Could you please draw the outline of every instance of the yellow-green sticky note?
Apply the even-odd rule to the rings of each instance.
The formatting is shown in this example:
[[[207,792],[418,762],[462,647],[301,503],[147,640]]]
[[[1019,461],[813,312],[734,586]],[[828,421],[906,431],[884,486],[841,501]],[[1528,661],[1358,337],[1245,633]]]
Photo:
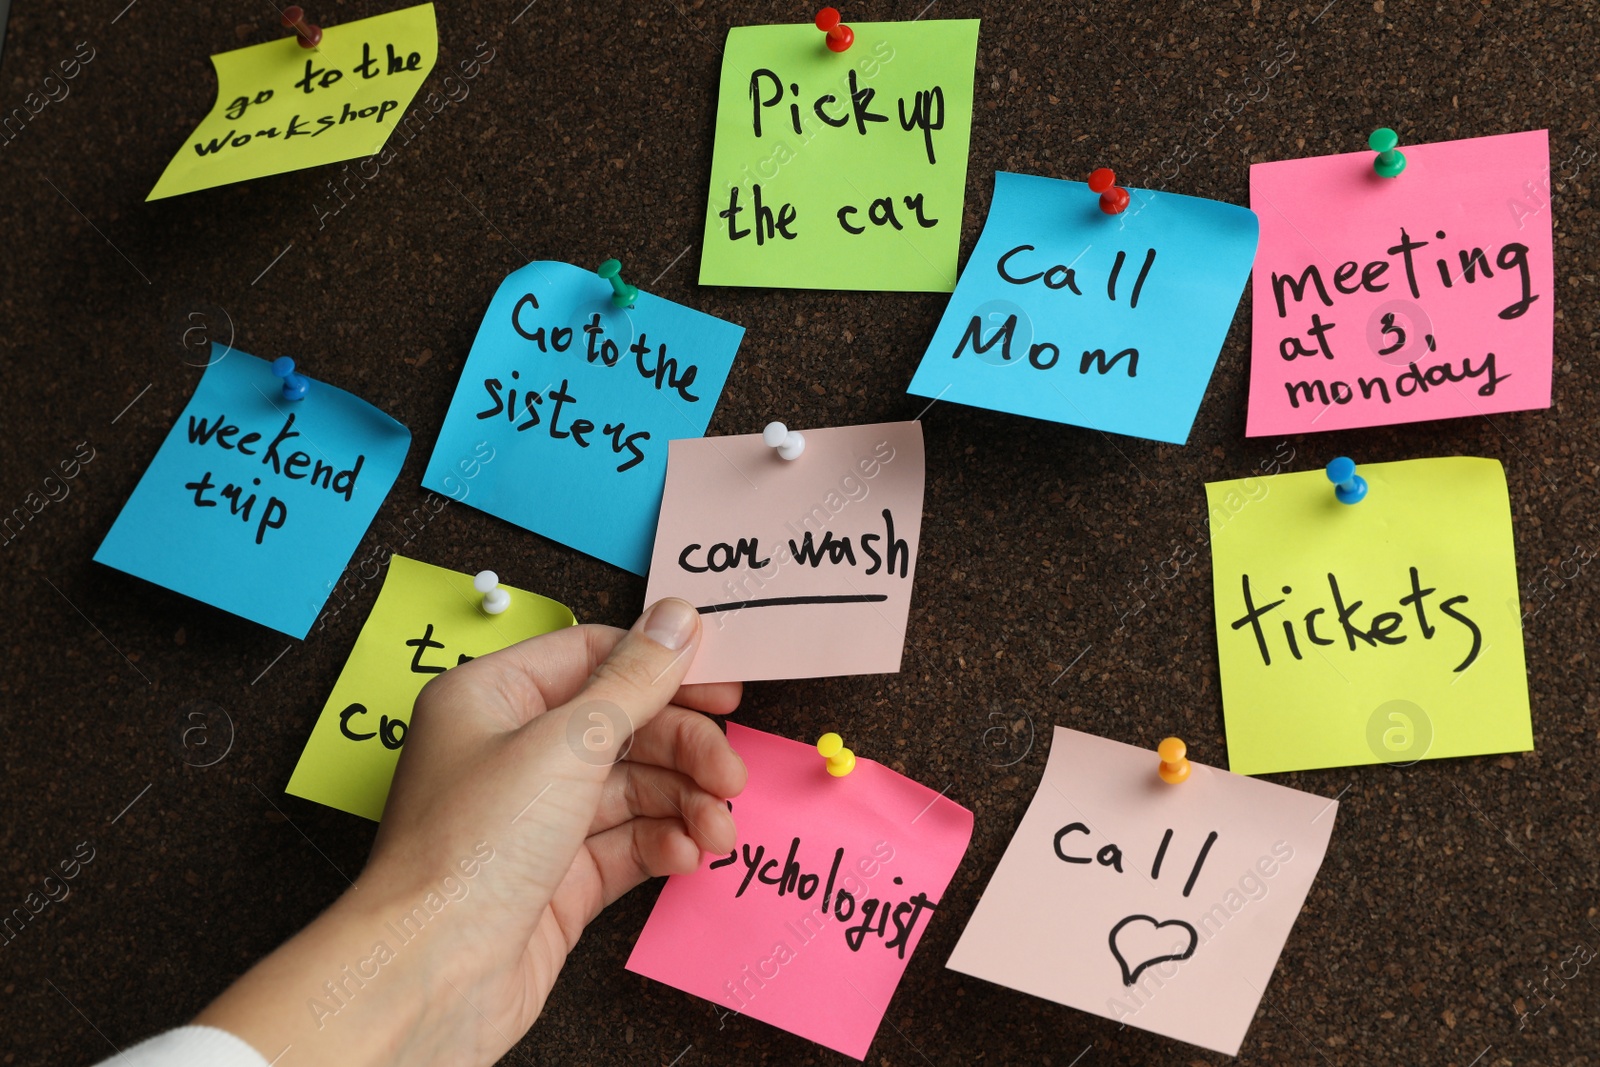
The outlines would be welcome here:
[[[376,154],[407,116],[407,108],[436,63],[438,44],[434,7],[429,3],[349,23],[325,27],[316,48],[302,48],[294,31],[277,40],[211,56],[218,82],[217,103],[172,159],[146,200],[154,200],[258,177]]]
[[[1208,484],[1216,623],[1230,770],[1251,774],[1532,750],[1533,742],[1509,501],[1504,471],[1498,460],[1457,457],[1357,465],[1369,488],[1363,501],[1342,505],[1323,470]]]
[[[572,611],[554,600],[501,584],[512,595],[508,609],[493,616],[482,611],[483,596],[474,590],[472,576],[394,555],[378,598],[317,721],[285,791],[291,794],[374,820],[381,817],[416,698],[427,681],[464,661],[576,623]]]
[[[824,35],[811,23],[733,28],[728,33],[720,82],[714,151],[700,279],[703,284],[826,289],[951,292],[955,285],[969,147],[978,20],[919,21],[851,24],[855,43],[841,54],[828,50]]]

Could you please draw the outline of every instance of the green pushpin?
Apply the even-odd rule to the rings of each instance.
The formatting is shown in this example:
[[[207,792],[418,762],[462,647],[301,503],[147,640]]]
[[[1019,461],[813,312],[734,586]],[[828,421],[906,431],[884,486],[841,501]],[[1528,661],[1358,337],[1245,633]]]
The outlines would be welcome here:
[[[1370,135],[1368,143],[1369,148],[1379,153],[1373,164],[1375,173],[1380,177],[1391,178],[1398,176],[1406,167],[1406,158],[1402,152],[1397,149],[1398,135],[1394,130],[1386,127],[1377,129]]]
[[[599,266],[597,272],[600,277],[609,281],[614,291],[612,302],[616,308],[633,308],[639,292],[636,287],[626,283],[620,276],[621,265],[617,259],[608,259]]]

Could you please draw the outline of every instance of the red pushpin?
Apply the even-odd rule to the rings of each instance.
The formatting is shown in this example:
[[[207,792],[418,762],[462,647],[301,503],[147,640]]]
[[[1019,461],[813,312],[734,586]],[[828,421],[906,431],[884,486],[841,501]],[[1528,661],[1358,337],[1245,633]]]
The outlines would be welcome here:
[[[282,11],[282,23],[285,28],[292,28],[297,32],[299,45],[307,49],[316,47],[322,38],[322,28],[307,23],[303,10],[298,6],[289,6]]]
[[[826,45],[832,52],[841,53],[850,48],[854,40],[854,34],[849,26],[841,24],[839,11],[832,7],[827,7],[820,10],[815,19],[815,26],[826,34]]]
[[[1100,194],[1099,202],[1101,210],[1108,215],[1120,214],[1127,209],[1131,198],[1126,190],[1115,185],[1115,174],[1111,169],[1102,167],[1092,172],[1088,180],[1088,185],[1091,191]]]

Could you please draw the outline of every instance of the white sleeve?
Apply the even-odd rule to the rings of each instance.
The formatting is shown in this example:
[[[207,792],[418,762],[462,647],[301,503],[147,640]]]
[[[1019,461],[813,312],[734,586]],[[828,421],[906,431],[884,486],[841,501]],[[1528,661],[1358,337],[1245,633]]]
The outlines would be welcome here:
[[[270,1067],[264,1057],[247,1043],[227,1031],[207,1026],[185,1026],[153,1037],[103,1062],[97,1067]]]

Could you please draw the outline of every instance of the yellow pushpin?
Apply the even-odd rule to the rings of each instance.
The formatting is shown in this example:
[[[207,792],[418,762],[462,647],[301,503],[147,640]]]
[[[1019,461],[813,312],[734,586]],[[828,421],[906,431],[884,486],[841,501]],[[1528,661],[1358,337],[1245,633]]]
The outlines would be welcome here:
[[[851,773],[855,767],[856,757],[850,749],[844,747],[842,739],[837,733],[829,732],[820,738],[816,746],[818,753],[826,759],[828,773],[836,777],[842,777]]]
[[[1186,745],[1180,738],[1168,737],[1158,745],[1158,755],[1160,759],[1159,772],[1161,779],[1170,784],[1179,784],[1189,777],[1191,769],[1190,764],[1186,758]]]

